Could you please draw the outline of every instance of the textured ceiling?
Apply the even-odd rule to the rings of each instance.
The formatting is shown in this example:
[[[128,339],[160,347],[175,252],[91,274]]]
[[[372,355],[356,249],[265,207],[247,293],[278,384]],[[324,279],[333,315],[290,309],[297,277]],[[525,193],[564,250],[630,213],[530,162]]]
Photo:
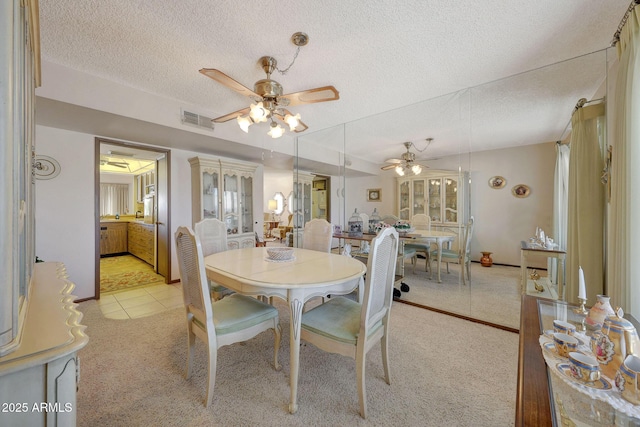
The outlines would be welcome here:
[[[285,94],[331,84],[341,92],[339,101],[295,107],[309,128],[303,135],[311,142],[325,130],[348,122],[348,154],[377,162],[401,154],[403,141],[435,137],[429,154],[441,155],[557,140],[562,136],[572,109],[579,97],[592,97],[605,76],[606,50],[630,0],[538,0],[533,2],[494,0],[455,2],[448,0],[359,1],[319,0],[264,2],[254,1],[152,0],[40,0],[42,59],[129,86],[198,106],[213,116],[222,115],[248,106],[249,100],[197,72],[201,68],[217,68],[248,87],[265,76],[257,62],[262,55],[274,56],[283,70],[293,61],[296,48],[290,41],[291,34],[301,30],[309,35],[309,44],[301,49],[295,63],[285,75],[275,73],[272,77],[283,85]],[[267,132],[254,125],[249,132]],[[238,128],[234,122],[216,125]],[[237,128],[237,140],[242,141],[242,131]]]

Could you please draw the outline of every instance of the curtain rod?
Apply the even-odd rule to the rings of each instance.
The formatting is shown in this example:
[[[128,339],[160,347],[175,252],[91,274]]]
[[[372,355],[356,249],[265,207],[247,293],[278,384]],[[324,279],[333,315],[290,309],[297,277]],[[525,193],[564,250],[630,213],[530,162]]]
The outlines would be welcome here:
[[[579,99],[571,114],[571,116],[580,108],[587,104],[601,101],[605,99],[605,97],[601,97],[596,99],[588,100],[584,98]],[[570,118],[561,135],[560,139],[564,136],[568,128],[571,123],[571,118]],[[561,140],[559,140],[558,139],[557,144],[562,144]]]
[[[612,47],[618,43],[620,39],[620,34],[623,27],[627,21],[630,14],[635,7],[640,4],[640,0],[632,0],[626,12],[618,26],[616,31],[614,34],[613,39],[610,45]]]

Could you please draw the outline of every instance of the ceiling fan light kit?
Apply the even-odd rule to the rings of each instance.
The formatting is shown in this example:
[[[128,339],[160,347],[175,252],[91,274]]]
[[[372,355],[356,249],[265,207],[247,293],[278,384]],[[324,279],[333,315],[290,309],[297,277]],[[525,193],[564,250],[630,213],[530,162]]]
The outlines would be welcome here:
[[[340,93],[332,86],[326,86],[283,95],[282,85],[276,81],[271,79],[271,74],[276,70],[284,75],[294,63],[300,48],[308,43],[309,38],[307,34],[298,31],[291,38],[292,43],[298,47],[292,63],[284,70],[278,69],[276,59],[269,56],[261,57],[258,62],[266,74],[266,78],[255,82],[253,91],[217,69],[200,69],[199,72],[241,94],[250,97],[254,102],[249,107],[213,119],[212,121],[218,123],[226,122],[235,118],[241,130],[248,133],[250,125],[270,121],[270,129],[268,133],[272,138],[280,138],[286,130],[279,123],[287,124],[290,132],[303,132],[309,127],[301,121],[300,113],[294,114],[283,107],[338,100]]]
[[[428,168],[428,166],[417,163],[415,153],[411,152],[410,150],[412,146],[421,152],[425,151],[432,142],[434,138],[426,138],[427,144],[424,149],[420,150],[411,142],[407,142],[403,143],[407,151],[401,155],[400,159],[393,158],[386,160],[387,165],[381,167],[382,170],[387,170],[394,169],[397,175],[404,176],[409,171],[415,175],[418,175],[422,173],[423,168]]]

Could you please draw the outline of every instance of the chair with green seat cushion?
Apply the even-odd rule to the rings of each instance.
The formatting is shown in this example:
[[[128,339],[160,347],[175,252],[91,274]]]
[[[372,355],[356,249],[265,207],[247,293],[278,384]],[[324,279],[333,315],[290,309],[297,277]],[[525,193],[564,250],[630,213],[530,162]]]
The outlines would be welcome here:
[[[356,368],[360,409],[360,416],[366,419],[367,405],[365,382],[366,353],[380,341],[385,381],[390,384],[388,353],[389,320],[393,289],[399,238],[397,231],[393,228],[385,228],[371,242],[362,304],[341,296],[332,297],[329,301],[303,313],[301,323],[301,339],[306,341],[325,351],[348,356],[356,360]]]
[[[194,230],[200,241],[204,257],[219,252],[228,250],[227,239],[227,228],[225,223],[215,218],[206,218],[195,224]],[[214,300],[220,300],[226,295],[233,293],[231,290],[216,283],[209,281],[210,292]]]
[[[425,271],[429,271],[431,243],[412,242],[411,243],[405,243],[405,250],[412,249],[416,251],[416,253],[422,253],[425,258]],[[431,221],[429,216],[425,214],[417,214],[412,217],[411,221],[411,225],[415,230],[417,232],[421,230],[430,231],[430,223]],[[415,269],[415,263],[414,265],[414,271]]]
[[[460,264],[462,269],[462,276],[463,284],[466,284],[465,275],[465,269],[467,278],[470,283],[470,266],[471,262],[470,251],[470,244],[473,233],[474,225],[474,217],[471,217],[464,229],[464,235],[463,244],[457,251],[448,249],[442,249],[442,262],[447,262],[447,273],[449,273],[449,263],[454,262]],[[437,261],[437,250],[435,250],[430,253],[431,258]]]
[[[205,407],[211,406],[215,382],[217,359],[217,349],[223,346],[246,341],[267,330],[272,329],[275,335],[274,352],[274,366],[277,371],[281,369],[278,358],[281,336],[281,329],[277,309],[254,298],[235,293],[215,302],[211,301],[205,271],[201,244],[197,236],[188,227],[179,227],[175,234],[178,261],[187,321],[188,343],[186,379],[190,378],[193,364],[196,337],[200,338],[207,346],[208,356],[208,381]]]

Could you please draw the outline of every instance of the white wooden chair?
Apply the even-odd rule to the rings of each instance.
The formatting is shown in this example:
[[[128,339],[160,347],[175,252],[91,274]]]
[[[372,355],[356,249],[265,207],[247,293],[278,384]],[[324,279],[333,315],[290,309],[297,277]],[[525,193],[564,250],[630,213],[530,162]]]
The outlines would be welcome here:
[[[414,249],[416,253],[422,253],[425,258],[425,271],[429,271],[430,258],[431,244],[427,243],[411,242],[413,243],[405,243],[405,250],[410,249]],[[429,216],[425,214],[417,214],[412,217],[411,224],[416,231],[421,230],[430,231],[430,224],[431,220]],[[415,263],[414,268],[415,270]]]
[[[206,218],[195,224],[194,230],[200,241],[202,248],[203,256],[207,256],[219,252],[228,250],[227,237],[227,228],[224,222],[214,218]],[[214,300],[222,299],[226,295],[233,293],[232,291],[216,283],[209,281],[210,291]]]
[[[467,278],[470,283],[470,267],[471,263],[470,250],[470,242],[473,234],[474,226],[474,217],[471,217],[468,222],[464,230],[464,236],[463,243],[458,250],[442,249],[442,262],[447,262],[447,273],[449,273],[449,263],[454,262],[460,264],[462,269],[462,274],[463,284],[466,284],[465,277],[465,269]],[[432,259],[437,260],[437,250],[433,250],[430,255]]]
[[[190,379],[196,336],[207,345],[208,359],[208,381],[205,407],[211,406],[215,382],[218,348],[235,343],[246,341],[269,329],[273,329],[275,334],[274,351],[274,366],[277,371],[281,369],[278,358],[281,336],[281,330],[277,309],[254,298],[235,293],[213,303],[210,298],[205,271],[201,244],[197,236],[188,227],[179,227],[175,234],[176,247],[186,313],[188,340],[186,378]]]
[[[331,252],[331,245],[333,233],[333,225],[324,219],[315,218],[305,224],[303,235],[303,248],[324,252]]]
[[[389,320],[393,289],[399,238],[397,231],[392,228],[386,228],[372,240],[370,253],[367,263],[366,284],[364,288],[364,296],[362,304],[341,296],[337,296],[303,314],[302,321],[301,338],[325,351],[348,356],[356,360],[356,373],[361,417],[366,418],[367,406],[365,378],[366,353],[380,341],[385,381],[390,384],[388,353]]]

